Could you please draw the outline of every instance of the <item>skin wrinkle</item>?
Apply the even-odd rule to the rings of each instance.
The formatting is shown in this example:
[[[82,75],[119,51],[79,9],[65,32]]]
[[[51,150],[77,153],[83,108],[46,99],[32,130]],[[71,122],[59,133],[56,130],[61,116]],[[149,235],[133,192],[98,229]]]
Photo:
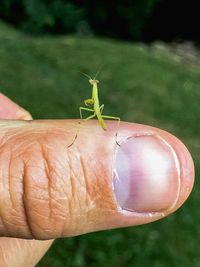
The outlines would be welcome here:
[[[24,170],[22,176],[22,181],[23,189],[22,200],[23,208],[25,216],[26,223],[30,233],[31,237],[31,238],[36,239],[36,237],[32,228],[31,221],[29,218],[29,214],[26,204],[26,178],[27,180],[26,171],[26,165],[24,161],[23,160],[24,166]]]
[[[30,222],[31,220],[33,224],[33,227],[31,224],[32,233],[34,233],[34,238],[36,239],[40,239],[40,236],[38,236],[39,229],[40,229],[45,233],[47,233],[49,231],[48,228],[43,229],[42,225],[34,220],[33,219],[37,218],[37,217],[41,219],[42,217],[44,220],[44,221],[48,220],[49,223],[50,219],[50,216],[46,217],[48,216],[41,214],[42,213],[38,211],[38,203],[36,202],[37,203],[33,202],[36,200],[37,202],[39,199],[39,204],[44,203],[45,206],[48,198],[48,204],[50,200],[49,191],[48,189],[46,191],[48,195],[48,197],[47,199],[41,198],[37,196],[37,199],[33,199],[33,197],[30,198],[33,200],[31,200],[27,198],[27,203],[31,201],[32,201],[32,205],[31,210],[30,209],[31,214],[28,214],[30,218]],[[31,183],[32,189],[33,191],[37,191],[37,189],[38,185],[32,184],[34,182],[30,181]],[[45,210],[48,211],[50,215],[50,205],[48,205],[48,209]],[[40,168],[44,174],[45,173],[45,169],[40,167]],[[33,229],[36,228],[37,230],[37,234]],[[29,168],[34,166],[30,164]],[[47,179],[46,178],[48,184],[48,177]],[[36,166],[37,168],[39,167],[37,166]],[[48,226],[46,225],[45,225],[46,227]],[[48,187],[48,185],[46,186]]]
[[[7,226],[7,225],[4,221],[2,214],[0,212],[1,224],[2,224],[4,229],[3,228],[4,232],[3,230],[3,235],[6,236],[10,234],[8,234],[9,232]],[[6,231],[5,232],[5,230],[6,230]]]
[[[97,182],[94,187],[95,191],[100,192],[103,190],[105,191],[105,187],[107,190],[107,181],[105,180],[108,175],[104,169],[102,162],[98,162],[98,165],[96,163],[94,168],[94,173],[95,181]],[[99,207],[101,207],[101,202],[102,194],[97,194],[96,196],[96,200],[98,200]],[[97,168],[101,169],[102,176],[102,180],[99,180],[98,178],[99,170]],[[110,203],[107,198],[104,198],[104,210],[107,205],[105,207],[105,203],[109,203],[108,206],[109,207],[110,207]],[[110,191],[107,193],[110,194]],[[104,197],[107,195],[106,193]],[[98,167],[99,168],[95,167],[98,166]]]
[[[63,207],[59,202],[60,201],[56,200],[52,193],[53,191],[53,182],[54,178],[52,177],[58,177],[54,179],[57,180],[61,181],[61,179],[63,180],[60,176],[60,174],[55,170],[59,169],[58,165],[59,167],[60,165],[62,170],[63,166],[60,161],[59,162],[56,158],[56,166],[58,162],[58,164],[57,168],[53,166],[53,162],[52,164],[50,158],[50,155],[48,155],[48,152],[51,148],[51,146],[47,146],[49,145],[44,142],[42,144],[41,140],[37,140],[40,144],[43,158],[44,158],[45,172],[47,177],[48,183],[49,203],[50,203],[49,208],[49,218],[50,222],[53,221],[54,218],[60,219],[60,221],[64,221],[63,222],[59,235],[64,231],[64,226],[66,222],[66,215],[62,214],[60,214],[58,215],[56,211],[57,211],[60,206],[60,211],[62,211]],[[54,211],[53,204],[52,205],[53,202],[56,203],[56,209],[58,209]],[[65,193],[66,195],[66,191],[64,191]]]
[[[87,209],[85,213],[86,215],[85,219],[85,223],[92,226],[92,225],[94,222],[92,218],[92,214],[95,208],[96,209],[97,207],[96,202],[98,199],[99,194],[98,193],[98,187],[91,187],[89,181],[88,183],[89,175],[86,165],[82,157],[80,157],[80,163],[82,171],[82,175],[84,180],[84,186],[86,189],[86,198],[85,196],[86,201],[85,201]],[[95,199],[96,200],[92,199],[92,194],[91,194],[93,190],[97,192]],[[93,173],[93,175],[94,181],[98,181],[98,176]],[[94,162],[94,159],[91,158],[90,162]],[[96,161],[95,164],[93,165],[96,165]],[[96,169],[95,167],[94,169]]]
[[[27,150],[33,146],[34,145],[35,147],[34,141],[36,140],[31,140],[33,141],[29,143],[27,147],[26,143],[25,146],[24,146],[24,142],[22,142],[22,147],[23,145],[25,148],[25,150]],[[26,209],[24,209],[25,213],[24,211],[26,219],[27,220],[28,220],[29,216],[29,214],[27,214],[27,210],[29,210],[25,208],[27,207],[23,207]],[[28,224],[32,235],[35,236],[35,234],[34,234],[31,226],[30,225],[29,221],[27,221],[27,223]],[[26,202],[25,197],[26,193],[23,198],[23,206],[24,206]],[[20,144],[21,142],[20,142],[21,140],[20,136],[17,138],[18,142],[16,142]],[[34,167],[36,167],[43,170],[44,169],[37,165]],[[49,209],[50,213],[52,211],[51,206]],[[48,199],[51,201],[52,197],[51,199],[51,195]],[[46,171],[47,175],[49,172],[50,171]],[[20,150],[20,145],[16,148],[19,148]],[[28,168],[28,166],[26,163],[26,168]],[[33,166],[35,165],[31,164],[33,168]],[[45,160],[45,157],[42,158]],[[48,161],[45,162],[48,164]],[[50,179],[47,180],[50,181]]]
[[[48,157],[47,159],[46,153],[44,147],[44,146],[38,139],[39,144],[40,144],[42,156],[44,161],[44,171],[46,175],[48,183],[47,187],[48,189],[48,194],[49,210],[49,219],[51,222],[53,209],[52,206],[52,198],[51,189],[52,187],[50,175],[50,167],[48,161],[49,163]]]
[[[71,220],[74,222],[73,227],[73,232],[75,233],[79,232],[80,229],[82,229],[82,225],[86,225],[84,224],[87,223],[86,218],[86,214],[82,207],[84,206],[82,198],[83,193],[80,193],[82,188],[84,188],[81,181],[82,181],[82,175],[77,174],[82,172],[79,157],[76,156],[80,154],[75,150],[75,153],[74,150],[72,156],[71,158],[71,153],[67,152],[68,158],[68,163],[70,171],[70,173],[69,178],[72,190],[71,191],[71,195],[69,200],[70,204],[69,211],[71,215]],[[75,164],[76,168],[74,168],[74,164]],[[78,180],[77,176],[78,177],[80,178]],[[84,189],[84,193],[85,195],[85,191]],[[79,223],[81,220],[81,224]],[[75,163],[74,161],[76,158]],[[79,197],[76,196],[81,196]]]
[[[2,214],[1,209],[1,205],[0,208],[0,214],[1,222],[3,226],[3,227],[6,231],[5,235],[9,234],[9,232],[7,224],[5,221],[6,217],[5,219],[4,216]],[[2,175],[4,175],[3,172]]]
[[[86,170],[84,170],[84,166],[82,165],[84,165],[80,156],[79,154],[78,160],[80,176],[81,179],[78,179],[76,178],[79,185],[77,186],[79,189],[79,186],[81,191],[83,188],[84,194],[84,200],[79,198],[77,198],[77,201],[79,205],[79,209],[82,213],[82,210],[84,213],[87,207],[88,207],[87,198],[89,188],[87,186],[87,188],[85,187],[87,183],[86,180],[87,180],[86,175]],[[86,211],[85,215],[88,215]],[[82,204],[85,203],[86,205]],[[83,209],[84,206],[84,211]]]
[[[70,164],[69,153],[68,155],[68,159],[69,173],[68,180],[70,184],[70,194],[66,197],[68,197],[68,210],[70,214],[71,219],[72,217],[72,215],[70,211],[74,210],[73,209],[72,201],[75,199],[75,185],[74,187],[75,174],[72,167],[71,162]]]
[[[12,150],[8,150],[7,155],[6,161],[7,165],[7,167],[5,168],[7,171],[6,173],[2,173],[3,176],[7,183],[6,183],[8,187],[6,191],[10,195],[6,196],[8,199],[9,205],[11,204],[12,209],[16,212],[17,212],[17,208],[13,199],[13,195],[11,191],[11,174],[10,176],[11,168],[11,163],[13,159],[12,158],[12,153],[9,152]],[[7,231],[7,235],[12,235],[11,231],[10,230],[10,226],[15,225],[16,225],[16,219],[14,223],[9,222],[11,217],[12,219],[16,217],[17,218],[19,218],[20,217],[16,215],[10,214],[8,217],[7,214],[7,208],[6,208],[4,213],[5,213],[4,217],[1,213],[1,222],[6,230]],[[7,150],[5,149],[1,149],[1,154],[3,153],[4,155],[4,150]],[[4,185],[5,187],[5,184]],[[11,228],[12,230],[12,227]]]
[[[86,190],[86,198],[85,196],[86,202],[86,207],[89,207],[90,202],[91,204],[91,199],[89,193],[90,193],[89,190],[89,186],[87,172],[85,164],[82,156],[79,157],[81,169],[82,171],[82,175],[84,183],[84,186]],[[89,216],[89,212],[86,212],[87,216]],[[88,217],[87,220],[88,222]]]
[[[11,191],[11,172],[10,174],[11,170],[12,155],[12,153],[10,153],[9,161],[8,165],[9,163],[8,168],[8,190],[11,202],[13,208],[16,209],[15,206],[15,201],[13,199]]]
[[[21,178],[21,173],[20,176],[17,176],[10,174],[10,182],[12,179],[16,179],[20,182],[18,183],[22,185]],[[18,203],[16,203],[16,202],[13,198],[13,205],[14,209],[18,212],[17,207]],[[12,187],[12,183],[10,183],[10,187]],[[14,193],[9,194],[12,196],[13,194]],[[11,193],[13,191],[11,188]]]
[[[2,148],[6,147],[8,143],[12,143],[14,139],[15,152],[16,151],[21,150],[17,148],[25,147],[24,146],[25,143],[27,148],[30,145],[32,144],[28,143],[27,145],[27,141],[25,137],[26,136],[21,130],[20,132],[18,128],[13,128],[8,130],[3,133],[1,131],[1,148]],[[1,121],[0,124],[1,126]],[[35,133],[34,131],[33,134]]]
[[[42,136],[36,137],[33,141],[32,146],[29,147],[31,151],[27,151],[23,157],[27,158],[33,149],[33,154],[31,159],[28,163],[26,167],[30,169],[27,175],[33,175],[29,179],[30,186],[32,187],[32,192],[36,192],[31,196],[31,200],[27,198],[28,204],[29,206],[32,200],[32,207],[30,211],[31,212],[30,217],[34,226],[31,227],[33,233],[33,229],[41,229],[46,233],[48,229],[43,230],[41,223],[43,224],[43,221],[47,222],[51,229],[51,220],[53,216],[52,213],[53,209],[52,208],[52,199],[51,186],[50,184],[52,180],[50,176],[50,172],[49,161],[48,156],[47,156],[43,145],[40,141],[41,137],[44,137],[42,132]],[[38,211],[39,206],[42,202],[45,208],[45,212],[48,212],[48,216],[41,214],[42,210]],[[38,178],[35,174],[38,171],[36,170],[40,170]],[[44,190],[46,191],[47,195],[41,195]],[[46,203],[50,203],[47,209],[46,207]],[[40,184],[40,176],[43,181]],[[39,161],[41,166],[36,162]],[[40,218],[37,222],[37,217]],[[30,195],[30,189],[28,194]],[[37,237],[38,235],[38,230],[37,231]],[[39,192],[38,189],[38,185],[39,187]],[[33,234],[36,236],[36,233]],[[42,220],[43,216],[44,220]]]
[[[3,234],[5,236],[7,236],[9,232],[7,226],[7,225],[4,221],[4,219],[1,213],[1,209],[0,211],[0,215],[1,223],[3,226],[3,231],[4,229]]]
[[[34,226],[35,224],[37,228],[37,232],[40,233],[41,231],[42,235],[40,234],[35,235],[35,238],[33,239],[40,240],[45,240],[52,239],[53,236],[54,238],[54,228],[50,227],[52,228],[46,228],[49,226],[44,224],[44,226],[40,225],[42,224],[36,224],[35,222]],[[40,213],[35,210],[36,211],[33,211],[35,217],[40,216],[38,217],[43,217],[45,222],[46,220],[46,216],[42,216]]]
[[[12,140],[13,140],[13,139],[16,135],[17,137],[19,133],[18,132],[13,130],[14,131],[11,131],[7,130],[3,132],[1,128],[1,138],[0,143],[1,141],[1,146],[0,148],[3,149],[6,144]]]
[[[98,176],[99,176],[98,172],[99,172],[98,168],[99,166],[93,158],[89,156],[90,160],[88,161],[91,162],[94,164],[94,167],[90,166],[90,170],[89,168],[90,174],[89,173],[88,176],[91,175],[93,176],[93,181],[92,186],[88,183],[88,188],[89,200],[89,204],[93,203],[92,206],[93,206],[91,211],[90,213],[94,211],[92,210],[98,210],[99,208],[99,204],[101,201],[101,193],[99,193],[100,188],[98,186],[99,180]],[[105,189],[104,187],[103,191]],[[91,170],[92,168],[92,172]],[[88,181],[88,179],[86,180]]]
[[[33,225],[32,228],[33,230],[36,226],[37,229],[42,228],[35,220],[35,218],[40,217],[44,218],[44,222],[47,218],[47,216],[42,214],[38,210],[38,203],[34,201],[38,201],[41,203],[39,204],[44,203],[44,206],[47,202],[47,199],[42,196],[44,195],[37,195],[37,197],[35,200],[33,195],[31,198],[33,200],[30,200],[30,195],[28,200],[28,197],[27,199],[27,203],[30,202],[31,202],[31,208],[30,213],[31,211],[30,217]],[[40,190],[44,190],[44,186],[45,185],[39,184],[37,182],[37,178],[35,182],[35,178],[33,174],[32,179],[28,179],[30,180],[30,183],[31,191],[37,192],[39,187]],[[29,167],[28,165],[27,168],[33,168],[33,166],[35,170],[37,168],[43,171],[41,172],[44,173],[44,168],[37,165],[33,165],[32,163],[29,163]],[[30,171],[31,173],[28,174],[30,177],[31,178],[30,174],[31,175],[32,171]],[[48,178],[44,180],[47,181],[48,179]],[[48,192],[48,190],[46,190],[44,191]],[[36,236],[36,232],[34,231],[35,232],[35,236]],[[49,209],[45,209],[48,210],[49,212]],[[29,192],[28,194],[30,194]],[[48,217],[49,219],[49,216]]]
[[[65,193],[67,197],[68,201],[67,202],[67,207],[68,205],[67,212],[68,218],[65,219],[66,220],[68,219],[69,222],[74,221],[73,225],[71,225],[69,226],[71,227],[73,226],[73,231],[76,231],[77,227],[77,223],[76,223],[74,218],[77,216],[75,211],[74,207],[76,207],[76,184],[75,186],[76,176],[75,169],[73,168],[71,160],[69,150],[66,154],[66,160],[65,165],[68,166],[68,171],[66,171],[67,177],[65,178],[67,183],[66,186],[69,190]],[[66,225],[63,224],[62,235],[66,234]],[[64,147],[66,147],[65,145]]]
[[[82,178],[81,178],[82,176],[77,174],[76,172],[81,173],[82,170],[80,168],[80,161],[78,156],[78,160],[77,161],[77,155],[80,155],[79,154],[77,151],[73,153],[77,154],[76,155],[75,157],[73,154],[71,159],[70,157],[70,152],[69,155],[69,161],[68,163],[70,167],[70,173],[74,174],[73,175],[73,179],[71,174],[71,180],[70,182],[72,186],[72,200],[76,200],[72,202],[74,202],[79,205],[77,210],[81,211],[82,205],[81,203],[80,205],[80,199],[78,198],[77,197],[76,191],[79,190],[79,193],[83,187],[81,182]],[[74,161],[72,159],[76,159],[76,166],[79,166],[79,168],[74,168],[73,166],[73,162],[72,164],[70,163]],[[77,215],[78,214],[73,211],[73,213],[76,217]],[[74,207],[72,205],[72,211],[73,209],[74,211]],[[79,176],[79,180],[78,178]]]
[[[10,195],[10,199],[12,206],[12,210],[13,208],[12,215],[11,213],[10,218],[12,218],[12,222],[9,221],[9,226],[12,225],[10,226],[14,225],[16,228],[16,225],[19,225],[19,230],[20,228],[24,229],[25,226],[26,228],[26,232],[28,228],[29,235],[30,233],[29,228],[27,227],[27,223],[26,221],[24,226],[24,212],[20,209],[22,209],[23,205],[19,205],[23,202],[17,201],[15,201],[19,199],[19,195],[21,200],[22,199],[21,194],[22,193],[17,190],[19,185],[21,185],[21,190],[22,188],[22,186],[21,179],[19,176],[15,176],[11,174],[12,171],[18,169],[16,165],[16,163],[12,153],[11,154],[9,162],[9,166],[8,181],[9,186],[8,190]],[[18,181],[16,182],[15,183],[15,178]],[[16,194],[16,196],[14,199],[14,194]],[[16,191],[13,190],[17,189],[16,190]],[[13,213],[14,210],[14,215]]]
[[[37,224],[37,228],[37,232],[39,232],[38,230],[40,230],[40,232],[41,232],[48,233],[49,237],[48,239],[51,239],[52,229],[50,229],[46,228],[46,226],[45,224],[43,228],[40,224]],[[33,238],[33,239],[37,240],[41,240],[41,237],[35,234]],[[36,210],[32,211],[34,212],[35,216],[39,216],[41,217],[42,215],[38,212]],[[43,217],[45,221],[46,217],[46,216],[43,216]]]

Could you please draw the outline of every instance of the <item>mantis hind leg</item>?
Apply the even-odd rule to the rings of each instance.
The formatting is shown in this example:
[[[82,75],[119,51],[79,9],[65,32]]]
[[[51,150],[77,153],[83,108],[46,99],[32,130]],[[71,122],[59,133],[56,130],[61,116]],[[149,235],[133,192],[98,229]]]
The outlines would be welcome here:
[[[120,119],[121,118],[112,116],[106,115],[102,115],[102,118],[108,119],[117,120],[118,122],[116,130],[116,143],[119,147],[120,145],[118,141],[118,132],[120,123]]]
[[[101,115],[103,113],[104,105],[103,103],[100,107],[100,109]]]
[[[81,107],[79,108],[80,112],[80,115],[81,119],[88,120],[89,120],[96,116],[96,114],[95,114],[93,109],[85,108],[86,107]],[[85,118],[83,118],[82,114],[82,110],[93,112],[94,114]]]
[[[121,118],[112,116],[106,115],[102,115],[102,118],[108,119],[117,120],[118,122],[118,127],[120,123],[120,119]]]
[[[95,114],[92,115],[84,119],[86,121],[91,119],[95,117],[97,115]]]

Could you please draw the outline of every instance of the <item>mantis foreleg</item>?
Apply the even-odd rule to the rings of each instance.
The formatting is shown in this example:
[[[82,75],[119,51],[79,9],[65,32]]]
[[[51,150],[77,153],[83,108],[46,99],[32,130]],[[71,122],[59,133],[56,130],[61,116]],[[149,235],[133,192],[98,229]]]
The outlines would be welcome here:
[[[89,108],[81,107],[79,107],[80,115],[81,119],[83,119],[82,113],[82,109],[83,110],[91,112],[94,112],[94,110]]]

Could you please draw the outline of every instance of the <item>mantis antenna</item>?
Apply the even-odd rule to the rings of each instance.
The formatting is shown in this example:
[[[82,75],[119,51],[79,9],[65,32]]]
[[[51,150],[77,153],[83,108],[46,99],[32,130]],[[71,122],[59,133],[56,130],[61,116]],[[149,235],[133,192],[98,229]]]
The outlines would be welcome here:
[[[100,66],[95,75],[93,79],[91,78],[92,77],[87,74],[83,72],[79,71],[79,73],[80,73],[88,78],[92,80],[95,80],[99,74],[101,70],[102,66]]]
[[[80,71],[78,72],[90,79],[92,79],[90,76],[83,72]]]

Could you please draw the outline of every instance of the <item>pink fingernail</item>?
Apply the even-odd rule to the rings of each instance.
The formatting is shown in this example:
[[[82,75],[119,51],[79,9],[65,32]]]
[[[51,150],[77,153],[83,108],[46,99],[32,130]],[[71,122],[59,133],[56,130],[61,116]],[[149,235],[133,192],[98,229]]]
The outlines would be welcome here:
[[[121,209],[139,212],[161,212],[172,208],[176,203],[179,195],[180,185],[180,171],[179,162],[175,152],[170,145],[158,136],[142,136],[138,137],[134,137],[127,140],[126,142],[122,143],[117,152],[114,164],[114,170],[113,185],[117,203]]]

